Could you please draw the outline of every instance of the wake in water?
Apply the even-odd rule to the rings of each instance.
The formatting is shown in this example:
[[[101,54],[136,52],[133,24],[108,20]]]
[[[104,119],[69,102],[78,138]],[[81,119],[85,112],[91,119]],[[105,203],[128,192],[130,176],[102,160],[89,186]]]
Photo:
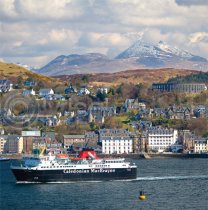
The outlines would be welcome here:
[[[136,177],[138,178],[134,181],[150,181],[165,180],[182,180],[197,179],[208,179],[208,175],[198,175],[194,176],[171,176],[155,177]]]
[[[122,180],[109,180],[112,181],[125,181],[129,182],[136,181],[149,181],[166,180],[183,180],[200,179],[208,179],[208,175],[197,175],[195,176],[171,176],[155,177],[137,177],[136,179]],[[48,182],[44,183],[38,182],[17,182],[17,184],[66,184],[66,183],[70,184],[83,182],[86,183],[90,182],[94,183],[105,182],[101,180],[102,181],[75,181],[53,182]]]

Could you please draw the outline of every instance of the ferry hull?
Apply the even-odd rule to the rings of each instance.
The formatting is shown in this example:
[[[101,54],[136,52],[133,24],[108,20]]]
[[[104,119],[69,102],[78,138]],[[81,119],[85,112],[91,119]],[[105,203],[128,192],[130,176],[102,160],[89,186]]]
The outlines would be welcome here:
[[[18,183],[19,182],[42,182],[40,183],[57,182],[84,181],[88,181],[117,180],[121,180],[136,179],[137,177],[137,168],[124,168],[120,169],[113,169],[109,172],[103,171],[99,169],[95,169],[94,171],[89,170],[81,172],[74,170],[76,171],[64,170],[40,170],[20,169],[12,169],[12,171]]]

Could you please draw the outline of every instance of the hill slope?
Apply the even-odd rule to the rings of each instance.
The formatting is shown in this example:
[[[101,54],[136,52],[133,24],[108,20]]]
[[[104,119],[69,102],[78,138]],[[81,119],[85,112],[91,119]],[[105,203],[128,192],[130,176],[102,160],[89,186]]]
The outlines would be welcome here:
[[[58,83],[58,80],[56,79],[41,75],[38,74],[30,71],[20,66],[13,64],[9,64],[0,62],[0,79],[9,79],[12,81],[16,81],[18,77],[20,77],[24,80],[31,78],[34,80],[43,82],[44,84],[48,84],[48,85],[56,83]]]
[[[124,71],[113,73],[106,73],[90,74],[72,75],[58,76],[63,80],[68,80],[76,84],[76,82],[83,82],[79,80],[85,75],[88,77],[89,83],[90,85],[97,86],[115,86],[124,83],[131,83],[136,84],[141,83],[149,85],[155,82],[165,82],[169,79],[173,77],[180,76],[184,76],[197,73],[197,71],[188,70],[168,69],[147,69],[143,70],[132,70]]]

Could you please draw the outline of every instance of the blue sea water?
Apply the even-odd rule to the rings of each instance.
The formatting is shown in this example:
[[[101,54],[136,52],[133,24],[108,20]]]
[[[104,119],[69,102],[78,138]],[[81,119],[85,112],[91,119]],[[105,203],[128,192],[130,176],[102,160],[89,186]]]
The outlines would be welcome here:
[[[137,180],[123,181],[86,182],[64,183],[40,184],[16,184],[13,176],[9,168],[10,162],[0,162],[0,210],[69,210],[129,210],[138,210],[208,210],[208,159],[182,159],[174,158],[162,159],[156,158],[145,160],[146,159],[133,160],[138,166],[138,176]],[[146,200],[142,201],[137,198],[142,189],[146,195]]]

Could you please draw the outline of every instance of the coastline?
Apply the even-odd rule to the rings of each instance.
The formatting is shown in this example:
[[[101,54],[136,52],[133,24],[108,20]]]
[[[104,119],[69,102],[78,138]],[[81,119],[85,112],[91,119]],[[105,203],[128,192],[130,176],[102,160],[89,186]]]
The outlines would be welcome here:
[[[99,157],[104,158],[114,157],[115,158],[124,158],[139,159],[143,159],[160,158],[208,158],[208,153],[201,153],[203,154],[195,153],[189,153],[191,154],[183,153],[135,153],[133,154],[113,154],[109,155],[103,154],[98,154]],[[0,156],[3,157],[11,159],[15,159],[17,160],[22,158],[22,154],[1,154]]]

